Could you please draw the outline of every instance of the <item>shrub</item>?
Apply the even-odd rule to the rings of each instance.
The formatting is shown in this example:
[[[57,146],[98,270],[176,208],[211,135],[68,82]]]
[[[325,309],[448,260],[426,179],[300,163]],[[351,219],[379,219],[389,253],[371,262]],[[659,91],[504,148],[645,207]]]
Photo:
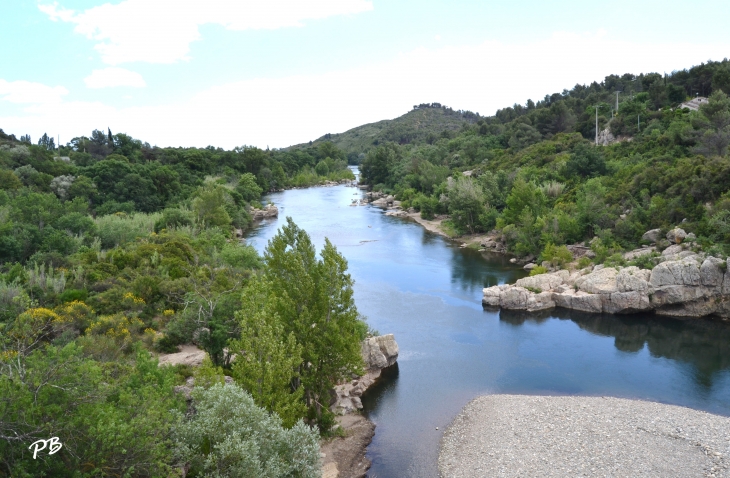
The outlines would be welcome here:
[[[548,271],[545,267],[541,266],[537,266],[531,270],[529,274],[529,276],[535,276],[541,274],[547,273]]]
[[[541,254],[541,260],[550,262],[552,265],[562,267],[573,259],[572,253],[567,248],[565,245],[557,246],[549,242],[545,247]]]
[[[177,445],[174,453],[179,465],[189,467],[190,476],[243,476],[254,478],[281,476],[312,478],[321,476],[318,436],[316,432],[301,421],[288,430],[282,427],[280,418],[255,405],[253,397],[237,385],[216,383],[208,389],[197,388],[193,392],[196,414],[189,420],[174,428],[173,433],[174,441]]]

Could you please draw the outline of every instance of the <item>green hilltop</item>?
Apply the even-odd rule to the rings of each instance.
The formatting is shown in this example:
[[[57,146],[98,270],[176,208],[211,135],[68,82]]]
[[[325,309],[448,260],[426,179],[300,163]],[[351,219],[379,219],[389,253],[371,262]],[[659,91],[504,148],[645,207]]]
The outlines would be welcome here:
[[[358,158],[379,145],[389,142],[400,144],[421,143],[432,143],[441,138],[449,138],[464,127],[474,123],[481,117],[477,114],[467,111],[455,110],[439,103],[425,103],[418,105],[414,105],[414,109],[403,115],[391,120],[383,120],[373,123],[365,124],[337,134],[328,133],[312,142],[293,146],[287,149],[299,149],[331,142],[348,155],[348,161],[352,164],[358,162]]]

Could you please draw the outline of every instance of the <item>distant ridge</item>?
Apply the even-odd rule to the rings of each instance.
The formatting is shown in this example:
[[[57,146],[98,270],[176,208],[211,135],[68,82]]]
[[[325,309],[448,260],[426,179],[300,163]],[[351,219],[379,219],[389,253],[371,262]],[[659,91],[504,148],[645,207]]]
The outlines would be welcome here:
[[[385,142],[394,142],[400,144],[418,143],[427,142],[431,143],[443,136],[451,136],[467,125],[474,123],[481,117],[477,114],[467,111],[454,110],[438,103],[416,105],[406,114],[391,120],[384,120],[359,126],[338,134],[326,134],[310,143],[295,145],[286,149],[303,148],[313,146],[329,141],[346,152],[351,163],[354,158]]]

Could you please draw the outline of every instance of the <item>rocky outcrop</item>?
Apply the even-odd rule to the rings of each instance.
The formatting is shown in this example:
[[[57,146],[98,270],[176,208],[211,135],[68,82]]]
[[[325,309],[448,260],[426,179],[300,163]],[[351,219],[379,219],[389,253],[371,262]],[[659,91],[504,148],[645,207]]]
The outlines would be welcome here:
[[[647,241],[651,243],[655,243],[658,242],[661,237],[661,229],[653,229],[644,233],[641,239],[644,241]]]
[[[361,347],[361,352],[365,370],[365,374],[346,383],[337,385],[333,391],[333,397],[330,408],[336,414],[343,415],[362,408],[361,396],[380,376],[383,370],[396,364],[399,352],[393,333],[375,337],[370,337],[364,340]]]
[[[700,317],[712,315],[730,318],[730,273],[728,269],[730,259],[726,261],[713,257],[704,258],[688,250],[678,254],[690,253],[685,257],[678,257],[674,252],[668,255],[676,260],[665,260],[651,270],[634,267],[606,267],[598,266],[571,273],[563,271],[519,279],[514,285],[494,286],[483,290],[483,305],[508,309],[532,311],[547,309],[556,306],[588,312],[620,314],[653,311],[659,315],[690,317]]]
[[[261,220],[266,218],[277,217],[278,215],[278,207],[272,204],[269,204],[262,209],[252,208],[251,213],[253,220]]]

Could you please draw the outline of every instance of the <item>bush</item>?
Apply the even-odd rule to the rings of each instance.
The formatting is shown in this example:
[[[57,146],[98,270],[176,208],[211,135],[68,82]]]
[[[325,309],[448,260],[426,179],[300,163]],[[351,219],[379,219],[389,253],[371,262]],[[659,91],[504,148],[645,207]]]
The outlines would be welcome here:
[[[549,242],[545,247],[541,254],[541,261],[548,261],[554,266],[564,267],[565,264],[573,260],[572,254],[565,245],[557,246]]]
[[[329,169],[328,165],[323,161],[320,161],[315,167],[315,172],[320,176],[327,176],[329,173]]]
[[[174,441],[177,445],[174,454],[180,466],[189,467],[190,476],[237,476],[255,478],[280,476],[313,478],[321,476],[318,436],[316,432],[301,421],[288,430],[282,427],[280,418],[255,405],[253,397],[237,385],[216,383],[208,389],[197,388],[193,392],[196,414],[189,420],[176,427],[173,432]]]
[[[529,276],[535,276],[541,274],[547,273],[548,271],[545,267],[541,266],[537,266],[531,270],[529,274]]]

